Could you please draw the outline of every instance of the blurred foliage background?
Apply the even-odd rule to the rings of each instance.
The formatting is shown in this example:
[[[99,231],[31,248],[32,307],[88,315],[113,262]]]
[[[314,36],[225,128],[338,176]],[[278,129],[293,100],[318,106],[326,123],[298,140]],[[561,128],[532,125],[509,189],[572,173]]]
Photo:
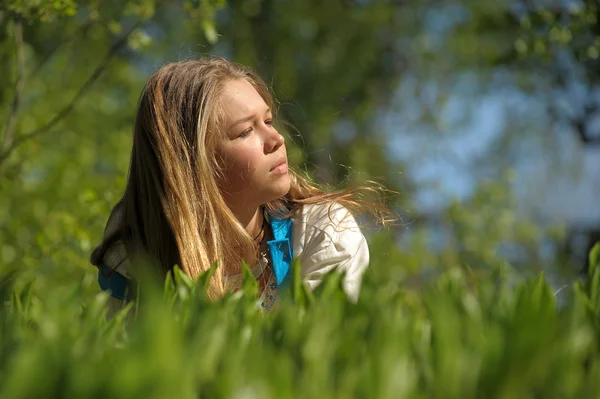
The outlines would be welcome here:
[[[588,252],[600,238],[600,64],[600,5],[597,0],[499,0],[495,1],[365,0],[1,0],[0,9],[0,296],[6,305],[0,313],[0,369],[11,370],[0,378],[6,397],[75,396],[130,397],[145,391],[147,397],[194,396],[193,385],[211,396],[262,397],[326,396],[403,397],[598,397],[599,271],[590,270]],[[272,319],[259,321],[250,310],[252,296],[230,298],[220,307],[201,299],[174,313],[159,305],[142,323],[130,346],[123,344],[122,318],[103,325],[95,268],[88,264],[89,251],[99,242],[107,216],[124,189],[137,100],[147,76],[164,63],[213,53],[254,67],[273,88],[288,138],[290,162],[325,185],[351,184],[374,178],[399,193],[390,203],[402,221],[388,230],[366,229],[373,258],[359,307],[349,307],[329,288],[312,311],[288,307]],[[325,337],[341,329],[349,333],[332,347]],[[556,314],[557,303],[572,303],[569,312]],[[570,284],[588,274],[596,277],[586,285]],[[111,369],[125,353],[127,358],[116,376]],[[356,349],[356,342],[370,343],[369,350]],[[143,374],[134,370],[147,364],[155,364]],[[542,271],[547,279],[526,280]],[[185,354],[194,354],[193,371]],[[178,292],[189,303],[189,291]],[[255,362],[258,356],[274,363]]]

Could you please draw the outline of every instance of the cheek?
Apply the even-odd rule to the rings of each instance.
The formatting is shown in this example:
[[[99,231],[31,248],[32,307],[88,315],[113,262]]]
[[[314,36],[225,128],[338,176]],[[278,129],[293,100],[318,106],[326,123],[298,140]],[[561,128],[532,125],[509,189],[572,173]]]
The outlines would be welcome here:
[[[259,167],[261,152],[259,147],[257,146],[246,145],[246,146],[235,148],[229,148],[224,151],[224,157],[225,175],[230,182],[236,182],[242,180],[248,180],[255,172]]]

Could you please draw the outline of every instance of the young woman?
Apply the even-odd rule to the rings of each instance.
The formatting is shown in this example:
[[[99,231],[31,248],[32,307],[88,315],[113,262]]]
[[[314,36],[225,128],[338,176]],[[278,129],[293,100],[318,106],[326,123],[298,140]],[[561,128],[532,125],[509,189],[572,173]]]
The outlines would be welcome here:
[[[381,206],[367,204],[357,198],[361,192],[381,193],[374,187],[330,193],[323,192],[288,168],[285,142],[274,126],[274,102],[265,83],[250,68],[218,58],[205,57],[166,65],[149,78],[141,96],[135,126],[129,174],[125,193],[110,215],[102,242],[91,254],[91,263],[99,268],[99,285],[111,293],[110,314],[131,299],[130,283],[138,273],[158,271],[165,276],[177,265],[191,278],[196,278],[216,261],[218,267],[208,287],[208,297],[217,298],[241,285],[241,261],[250,265],[261,287],[261,305],[268,310],[279,301],[279,289],[288,279],[291,258],[300,258],[303,277],[311,288],[316,286],[324,274],[334,269],[345,272],[344,289],[351,301],[358,299],[361,277],[368,265],[369,255],[366,241],[349,209],[370,211],[383,223],[393,219],[393,214]],[[133,269],[132,264],[144,265]]]

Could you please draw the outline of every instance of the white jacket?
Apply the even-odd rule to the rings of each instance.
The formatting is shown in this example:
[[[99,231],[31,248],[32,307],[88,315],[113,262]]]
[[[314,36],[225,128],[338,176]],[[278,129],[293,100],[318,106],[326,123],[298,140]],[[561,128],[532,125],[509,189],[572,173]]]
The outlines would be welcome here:
[[[323,275],[335,269],[346,272],[343,284],[347,296],[354,301],[358,299],[362,275],[368,266],[369,262],[369,252],[367,243],[354,218],[347,209],[337,204],[333,204],[330,211],[330,205],[305,205],[293,218],[293,250],[294,258],[299,258],[302,268],[303,279],[307,282],[310,288],[316,287],[320,282]]]

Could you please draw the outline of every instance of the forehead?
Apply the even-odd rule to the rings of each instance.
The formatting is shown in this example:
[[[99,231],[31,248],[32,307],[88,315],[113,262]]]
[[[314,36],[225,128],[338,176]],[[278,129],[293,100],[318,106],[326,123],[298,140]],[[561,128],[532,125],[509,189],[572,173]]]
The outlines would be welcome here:
[[[253,86],[247,80],[232,80],[225,84],[221,97],[221,104],[224,110],[227,121],[232,122],[238,119],[246,117],[255,113],[263,113],[269,107]]]

